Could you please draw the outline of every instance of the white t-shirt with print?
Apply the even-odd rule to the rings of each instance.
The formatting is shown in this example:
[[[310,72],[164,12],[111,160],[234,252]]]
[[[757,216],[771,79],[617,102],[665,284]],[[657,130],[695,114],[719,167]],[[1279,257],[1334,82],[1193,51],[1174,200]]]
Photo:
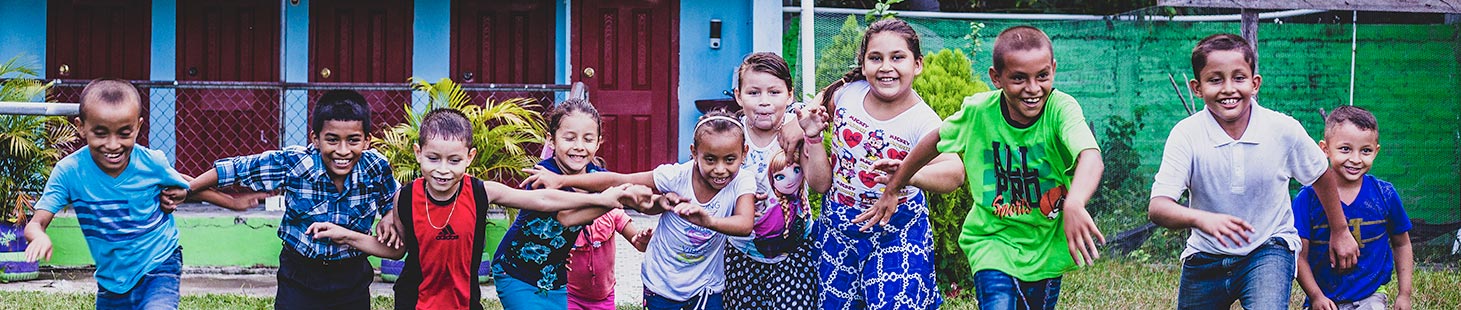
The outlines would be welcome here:
[[[864,108],[864,99],[870,89],[870,84],[864,80],[847,84],[837,92],[834,111],[830,111],[833,122],[832,154],[828,154],[834,164],[833,173],[832,199],[846,205],[858,206],[864,208],[871,206],[881,195],[884,185],[873,181],[880,172],[870,168],[876,160],[886,158],[903,159],[920,140],[930,132],[937,131],[942,123],[936,112],[919,98],[917,104],[889,120],[877,120],[870,116]],[[900,197],[907,198],[917,195],[920,189],[910,186],[902,192]]]
[[[641,267],[646,288],[656,294],[674,300],[682,301],[690,299],[700,293],[711,294],[723,291],[725,282],[724,252],[726,245],[726,235],[691,223],[672,212],[661,213],[654,236],[648,245],[647,258]],[[756,188],[754,177],[747,173],[741,172],[731,182],[708,201],[696,201],[713,217],[728,217],[733,215],[737,200],[740,196],[753,194]],[[694,162],[660,165],[653,170],[654,185],[661,193],[675,193],[683,197],[695,197],[692,175],[696,170]]]

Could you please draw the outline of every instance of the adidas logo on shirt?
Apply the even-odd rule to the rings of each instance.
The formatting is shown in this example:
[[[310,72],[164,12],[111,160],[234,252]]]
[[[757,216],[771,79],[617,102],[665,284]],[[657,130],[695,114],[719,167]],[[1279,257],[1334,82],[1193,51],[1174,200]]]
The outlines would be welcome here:
[[[450,225],[447,225],[441,230],[435,238],[437,240],[456,240],[460,239],[460,235],[456,234]]]

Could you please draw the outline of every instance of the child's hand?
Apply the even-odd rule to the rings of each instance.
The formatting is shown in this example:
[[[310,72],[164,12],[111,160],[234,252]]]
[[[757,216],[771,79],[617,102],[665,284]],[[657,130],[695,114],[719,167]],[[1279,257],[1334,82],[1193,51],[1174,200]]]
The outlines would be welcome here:
[[[162,190],[160,197],[160,208],[165,213],[171,213],[177,209],[179,205],[187,199],[189,191],[185,188],[175,187],[169,187]]]
[[[654,202],[654,198],[653,191],[646,186],[635,184],[624,184],[612,187],[605,191],[603,193],[614,197],[622,207],[626,207],[637,210],[650,207]]]
[[[709,228],[713,218],[703,207],[695,203],[684,202],[679,204],[674,207],[673,212],[683,218],[687,221],[698,226]]]
[[[875,160],[870,168],[875,171],[881,173],[873,178],[876,183],[877,183],[886,185],[901,166],[902,160],[898,159],[882,158],[882,159]]]
[[[559,189],[563,188],[563,181],[561,176],[554,173],[541,166],[534,166],[536,167],[523,169],[523,172],[530,174],[530,176],[522,181],[520,186],[524,188],[537,189],[545,188],[550,189]]]
[[[1404,294],[1399,294],[1395,299],[1392,309],[1397,310],[1412,310],[1412,300],[1411,296]]]
[[[1064,213],[1064,227],[1069,251],[1072,258],[1078,265],[1092,265],[1100,256],[1097,245],[1106,243],[1104,237],[1088,212],[1083,206],[1066,206],[1062,209]]]
[[[323,239],[327,238],[338,244],[345,244],[348,240],[348,232],[349,230],[332,223],[326,222],[317,222],[312,224],[307,228],[305,233],[312,236],[316,239]]]
[[[264,200],[269,197],[274,196],[274,194],[270,192],[245,192],[245,193],[232,194],[232,207],[227,207],[230,209],[242,211],[258,207],[262,202]]]
[[[811,106],[797,110],[798,124],[804,131],[807,137],[820,137],[822,132],[826,129],[830,118],[824,106]]]
[[[640,252],[646,252],[649,241],[652,239],[654,227],[642,230],[637,234],[632,237],[630,241],[633,246]]]
[[[690,201],[675,193],[671,192],[662,195],[658,195],[653,198],[654,202],[653,206],[653,210],[659,210],[668,211],[672,210],[676,207],[674,206]],[[644,212],[647,210],[638,210]]]
[[[30,240],[28,245],[25,250],[25,255],[27,262],[35,262],[43,257],[46,261],[50,261],[52,256],[52,243],[48,235],[44,233],[40,233],[32,240]]]
[[[900,198],[895,195],[882,195],[873,205],[853,219],[852,224],[862,223],[860,230],[864,232],[870,231],[874,225],[886,225],[892,214],[897,211]]]
[[[377,241],[387,246],[394,248],[399,248],[402,244],[401,240],[396,232],[400,225],[397,219],[396,210],[394,208],[381,217],[381,219],[375,228],[375,232]]]
[[[1359,253],[1358,250],[1358,244],[1354,236],[1347,230],[1331,230],[1330,237],[1330,248],[1328,253],[1332,268],[1340,270],[1348,270],[1353,269],[1356,265]]]
[[[1194,226],[1203,232],[1212,236],[1220,242],[1224,247],[1233,247],[1245,245],[1250,242],[1247,234],[1253,232],[1253,227],[1241,219],[1230,215],[1217,213],[1212,213],[1207,215],[1198,217]]]
[[[1311,303],[1310,310],[1338,310],[1337,305],[1330,299],[1325,296],[1322,295],[1318,296],[1311,296]]]

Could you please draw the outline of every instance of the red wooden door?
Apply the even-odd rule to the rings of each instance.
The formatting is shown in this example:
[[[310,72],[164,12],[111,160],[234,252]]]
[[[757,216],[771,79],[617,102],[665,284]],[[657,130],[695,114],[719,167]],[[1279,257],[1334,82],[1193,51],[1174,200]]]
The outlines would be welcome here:
[[[452,1],[450,76],[453,80],[465,85],[498,84],[553,84],[554,72],[555,4],[550,1],[487,0],[483,1]],[[551,104],[552,92],[468,91],[473,103],[480,103],[489,99],[498,101],[518,97],[548,99],[536,101],[539,112]]]
[[[146,80],[150,79],[151,9],[150,0],[61,0],[47,2],[47,23],[46,76],[50,79],[87,80],[98,78],[115,78],[129,80]],[[61,102],[79,102],[83,82],[54,87],[50,92],[51,99]],[[149,95],[147,89],[141,88],[141,94],[143,122],[138,131],[138,143],[147,145],[149,127],[146,119],[149,109]]]
[[[278,82],[280,77],[280,15],[278,2],[266,0],[190,0],[179,2],[177,10],[177,79],[181,81]],[[176,123],[178,160],[175,166],[181,173],[195,175],[211,168],[214,159],[262,152],[280,147],[280,90],[276,87],[259,87],[199,88],[184,86],[176,91],[177,97]]]
[[[598,154],[606,159],[611,168],[618,171],[647,171],[656,165],[676,161],[676,90],[678,53],[678,1],[627,0],[623,1],[574,1],[573,37],[574,79],[586,84],[592,101],[603,116],[604,143]],[[585,71],[593,71],[592,77]]]
[[[407,0],[313,0],[310,5],[310,82],[377,83],[406,83],[412,74],[412,39],[413,3]],[[411,94],[403,85],[398,91],[379,88],[363,88],[357,89],[371,105],[372,117],[372,131],[378,133],[380,128],[401,123],[405,115],[405,106],[410,104]],[[316,100],[323,91],[309,91],[308,100],[311,111]]]

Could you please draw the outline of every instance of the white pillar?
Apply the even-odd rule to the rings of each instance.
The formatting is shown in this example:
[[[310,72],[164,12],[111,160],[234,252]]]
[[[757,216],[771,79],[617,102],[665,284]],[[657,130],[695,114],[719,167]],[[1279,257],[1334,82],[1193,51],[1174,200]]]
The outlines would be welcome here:
[[[783,19],[782,2],[777,0],[755,0],[752,4],[752,18],[753,52],[772,52],[782,56]]]
[[[803,94],[809,98],[815,95],[816,89],[816,83],[815,79],[816,69],[815,65],[814,36],[815,32],[814,23],[814,0],[801,0],[800,27],[800,42],[799,63],[801,67],[801,82]]]

